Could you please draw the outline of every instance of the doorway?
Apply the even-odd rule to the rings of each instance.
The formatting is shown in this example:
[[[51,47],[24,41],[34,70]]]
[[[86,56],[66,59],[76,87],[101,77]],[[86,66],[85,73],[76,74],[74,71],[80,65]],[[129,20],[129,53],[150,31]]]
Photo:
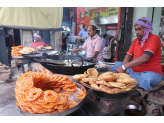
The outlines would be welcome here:
[[[20,32],[21,31],[17,29],[13,29],[14,35],[14,41],[15,45],[13,46],[17,46],[21,45]]]

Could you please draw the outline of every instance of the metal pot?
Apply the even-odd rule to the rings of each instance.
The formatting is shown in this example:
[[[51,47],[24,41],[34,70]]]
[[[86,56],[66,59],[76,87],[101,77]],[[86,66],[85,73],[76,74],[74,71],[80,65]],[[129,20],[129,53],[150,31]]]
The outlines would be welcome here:
[[[83,74],[85,70],[86,71],[89,68],[91,68],[95,66],[97,62],[98,61],[94,58],[90,58],[78,56],[70,55],[50,55],[48,56],[49,55],[45,56],[47,58],[45,59],[57,60],[62,61],[69,60],[67,61],[71,60],[72,61],[70,66],[63,65],[51,64],[47,62],[48,63],[42,62],[41,63],[41,58],[37,58],[33,59],[33,61],[38,62],[47,69],[55,73],[70,75],[79,74]],[[79,62],[82,64],[78,66],[75,66],[75,62]],[[87,65],[83,65],[85,61],[89,63],[91,63]]]

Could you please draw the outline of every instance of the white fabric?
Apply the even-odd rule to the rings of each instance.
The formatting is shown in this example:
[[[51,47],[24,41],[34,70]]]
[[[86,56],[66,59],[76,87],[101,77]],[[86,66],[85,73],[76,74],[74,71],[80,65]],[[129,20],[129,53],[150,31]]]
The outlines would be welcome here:
[[[0,7],[0,25],[14,27],[35,28],[43,28],[47,29],[52,28],[61,28],[63,16],[63,7]]]
[[[41,38],[41,36],[36,33],[32,36],[39,38],[40,40]]]

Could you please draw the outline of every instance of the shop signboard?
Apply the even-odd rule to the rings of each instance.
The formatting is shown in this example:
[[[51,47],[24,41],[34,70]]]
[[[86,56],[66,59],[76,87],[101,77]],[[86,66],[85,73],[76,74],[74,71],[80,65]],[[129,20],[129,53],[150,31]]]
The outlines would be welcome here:
[[[106,26],[106,29],[109,30],[116,30],[117,28],[117,26]]]
[[[118,15],[118,11],[119,7],[107,7],[107,17],[114,16]]]
[[[92,20],[98,17],[107,17],[107,7],[99,7],[97,8],[89,9],[89,18]]]
[[[119,7],[96,7],[98,8],[89,9],[89,18],[92,20],[98,17],[103,17],[101,18],[106,17],[114,16],[118,15],[118,11]]]

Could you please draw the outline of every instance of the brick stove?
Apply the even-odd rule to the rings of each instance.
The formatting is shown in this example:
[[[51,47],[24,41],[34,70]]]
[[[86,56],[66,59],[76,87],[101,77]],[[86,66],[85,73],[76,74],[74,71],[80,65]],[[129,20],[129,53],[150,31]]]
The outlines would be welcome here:
[[[123,115],[124,117],[124,111],[126,107],[129,103],[133,96],[133,98],[134,98],[141,95],[140,94],[140,93],[136,91],[131,92],[128,96],[122,99],[118,100],[107,100],[100,98],[96,95],[95,94],[92,89],[88,89],[87,91],[87,95],[85,99],[84,103],[80,109],[70,115],[75,116],[110,116],[115,115],[119,116]]]

